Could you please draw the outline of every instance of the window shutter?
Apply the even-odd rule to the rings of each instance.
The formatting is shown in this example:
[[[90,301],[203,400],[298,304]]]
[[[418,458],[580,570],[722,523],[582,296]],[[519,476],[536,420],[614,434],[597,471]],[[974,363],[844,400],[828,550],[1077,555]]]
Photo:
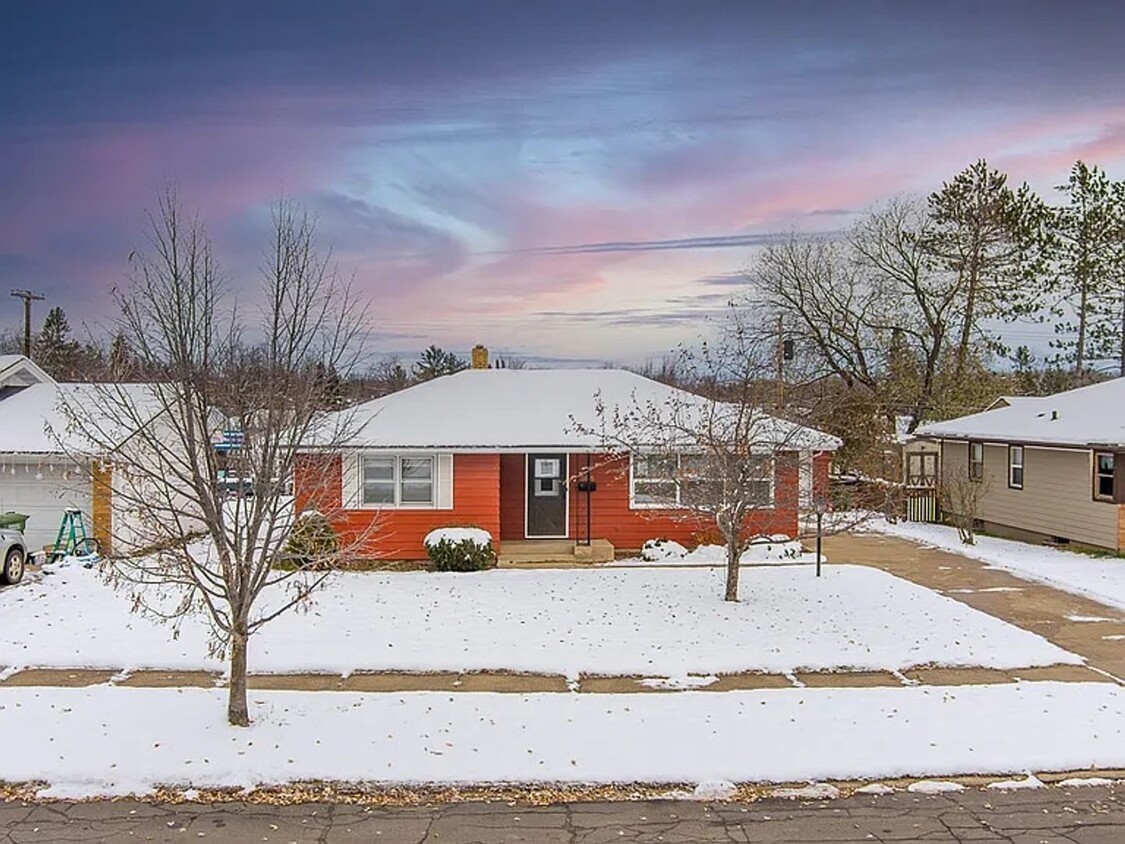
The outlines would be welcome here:
[[[454,456],[450,454],[438,454],[436,458],[436,489],[435,504],[437,509],[452,510],[454,506],[453,491],[453,462]]]
[[[361,505],[360,489],[361,455],[354,452],[347,452],[342,455],[341,478],[342,483],[341,500],[343,509],[358,509]]]

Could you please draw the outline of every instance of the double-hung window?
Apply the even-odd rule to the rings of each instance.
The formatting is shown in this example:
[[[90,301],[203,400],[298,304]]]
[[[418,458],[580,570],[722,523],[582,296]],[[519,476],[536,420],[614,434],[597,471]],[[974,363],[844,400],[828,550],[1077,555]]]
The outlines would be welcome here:
[[[980,442],[969,442],[969,459],[968,468],[970,480],[977,481],[983,480],[984,474],[984,444]]]
[[[1095,460],[1094,469],[1094,497],[1099,500],[1114,501],[1115,454],[1108,452],[1096,452],[1094,456]]]
[[[678,471],[678,458],[673,455],[637,455],[632,458],[632,504],[638,507],[674,507],[679,505],[679,485],[676,478]]]
[[[724,490],[724,484],[737,485],[751,505],[757,507],[773,507],[773,460],[766,456],[757,457],[738,466],[740,477],[725,478],[726,472],[717,470],[708,456],[696,454],[677,455],[637,455],[632,458],[632,481],[631,498],[632,506],[638,508],[660,508],[689,507],[706,509],[719,506],[734,490]]]
[[[1012,445],[1009,448],[1009,458],[1008,487],[1015,489],[1023,489],[1024,483],[1024,446]]]
[[[378,456],[364,456],[361,467],[361,503],[369,506],[434,507],[434,458],[430,456]]]

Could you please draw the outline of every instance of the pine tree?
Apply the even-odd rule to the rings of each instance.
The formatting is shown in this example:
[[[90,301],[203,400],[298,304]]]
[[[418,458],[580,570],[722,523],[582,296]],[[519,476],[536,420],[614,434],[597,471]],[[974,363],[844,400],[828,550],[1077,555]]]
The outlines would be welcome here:
[[[82,350],[80,344],[70,338],[71,327],[62,307],[56,306],[48,311],[41,330],[34,341],[33,356],[37,363],[57,380],[74,380],[81,363],[80,359]]]
[[[432,344],[423,351],[419,361],[413,365],[413,373],[418,380],[425,381],[464,370],[468,367],[467,362],[451,352],[447,352],[435,345]]]
[[[123,333],[119,331],[114,337],[111,343],[109,353],[109,380],[117,382],[129,382],[137,379],[137,368],[136,357]]]
[[[1007,176],[981,159],[961,172],[928,198],[928,212],[933,226],[926,234],[923,247],[938,264],[956,276],[961,304],[961,318],[955,342],[954,379],[959,380],[968,363],[975,337],[986,319],[1012,320],[1029,314],[1038,307],[1039,297],[1034,283],[1038,262],[1039,232],[1046,220],[1043,204],[1026,184],[1014,192],[1007,184]]]
[[[1125,371],[1125,344],[1122,337],[1122,287],[1125,282],[1125,249],[1121,244],[1125,220],[1125,187],[1110,181],[1103,170],[1078,160],[1073,167],[1067,183],[1056,188],[1067,196],[1068,204],[1054,209],[1051,218],[1050,259],[1050,288],[1055,297],[1056,339],[1052,345],[1062,351],[1062,360],[1073,364],[1075,375],[1082,376],[1092,359],[1119,358]]]

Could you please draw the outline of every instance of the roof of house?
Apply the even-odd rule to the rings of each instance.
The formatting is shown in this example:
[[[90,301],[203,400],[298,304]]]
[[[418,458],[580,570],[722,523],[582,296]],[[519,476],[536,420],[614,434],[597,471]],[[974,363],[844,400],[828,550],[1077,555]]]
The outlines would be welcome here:
[[[31,360],[23,355],[9,354],[0,356],[0,388],[28,386],[34,384],[46,384],[53,383],[52,377]]]
[[[70,423],[75,409],[91,409],[102,403],[130,402],[142,417],[154,417],[159,409],[148,384],[100,385],[84,383],[57,383],[51,382],[12,389],[0,396],[0,453],[29,454],[56,454],[89,451],[88,445]],[[109,418],[100,423],[100,433],[112,438],[114,428],[122,427],[117,420]],[[128,433],[123,427],[119,435],[124,440]]]
[[[918,429],[917,435],[935,438],[1039,444],[1075,447],[1118,446],[1125,448],[1125,379],[1118,378],[1043,397],[1006,397],[1004,403],[996,402],[989,410],[947,421],[928,424]]]
[[[625,370],[607,369],[526,370],[478,369],[441,377],[350,409],[356,433],[346,443],[357,448],[481,450],[590,450],[606,443],[597,432],[602,426],[596,410],[599,399],[609,411],[652,402],[655,406],[700,407],[713,405],[703,398]],[[835,450],[841,443],[835,437],[771,417],[765,418],[776,427],[778,441],[813,450]]]

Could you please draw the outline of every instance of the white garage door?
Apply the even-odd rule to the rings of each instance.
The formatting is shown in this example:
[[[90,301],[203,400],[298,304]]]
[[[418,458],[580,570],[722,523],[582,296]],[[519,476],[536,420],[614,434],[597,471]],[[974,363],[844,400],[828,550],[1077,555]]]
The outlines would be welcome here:
[[[76,507],[83,512],[88,531],[91,529],[91,500],[89,479],[73,468],[60,463],[29,462],[0,457],[0,512],[15,511],[29,515],[26,538],[29,548],[39,548],[55,541],[64,510],[69,507]]]

